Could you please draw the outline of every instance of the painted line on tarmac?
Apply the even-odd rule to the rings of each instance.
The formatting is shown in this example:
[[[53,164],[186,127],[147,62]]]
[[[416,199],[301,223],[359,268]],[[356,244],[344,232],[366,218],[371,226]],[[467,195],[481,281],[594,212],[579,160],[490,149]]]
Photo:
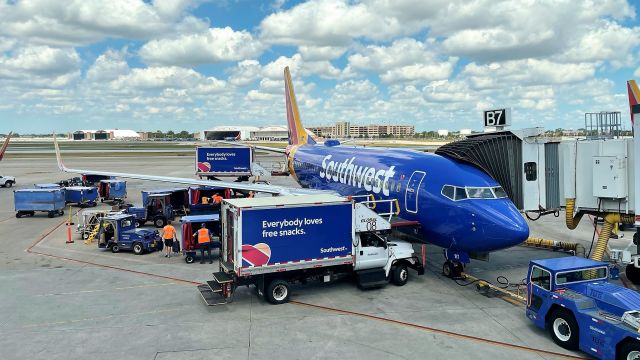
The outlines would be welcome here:
[[[587,359],[589,358],[574,355],[566,354],[540,349],[494,340],[479,337],[431,327],[372,315],[363,313],[346,310],[292,300],[291,299],[290,303],[336,313],[394,324],[406,327],[466,340],[472,341],[485,344],[489,344],[511,349],[520,350],[541,355],[548,355],[560,358],[571,359]]]
[[[124,317],[128,317],[142,315],[146,315],[162,313],[184,310],[187,306],[178,307],[169,309],[165,309],[149,311],[145,312],[139,312],[128,314],[118,314],[110,315],[99,317],[86,318],[67,320],[63,320],[54,322],[42,323],[30,324],[22,326],[22,328],[30,328],[46,326],[52,326],[70,324],[88,321],[105,320],[115,318]]]
[[[102,289],[86,290],[71,292],[54,293],[38,294],[32,297],[41,297],[56,296],[71,295],[82,294],[103,292],[112,291],[117,291],[134,289],[165,286],[172,285],[176,284],[172,282],[167,283],[139,285],[113,288],[109,289]]]
[[[588,358],[545,350],[494,340],[479,337],[412,323],[400,321],[373,315],[308,303],[292,300],[290,303],[336,313],[378,321],[420,330],[475,342],[479,343],[488,344],[511,349],[520,350],[541,355],[548,355],[560,358],[569,359],[588,359]],[[25,250],[29,253],[99,267],[115,270],[128,272],[140,275],[172,280],[178,282],[187,283],[195,285],[201,285],[201,283],[183,279],[134,270],[65,257],[36,251],[32,249],[41,242],[48,236],[65,223],[64,221],[59,224],[44,234],[28,248]],[[71,322],[87,321],[93,319],[82,319],[80,320],[72,320]],[[129,316],[127,315],[115,315],[109,317],[122,316]],[[31,326],[42,326],[40,325],[28,325]],[[49,323],[54,325],[59,323]]]

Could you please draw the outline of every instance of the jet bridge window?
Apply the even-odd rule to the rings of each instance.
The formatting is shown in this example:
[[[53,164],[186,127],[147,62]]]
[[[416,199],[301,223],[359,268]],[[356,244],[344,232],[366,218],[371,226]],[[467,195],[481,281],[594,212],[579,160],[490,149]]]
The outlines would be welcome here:
[[[533,266],[531,274],[530,281],[532,284],[547,290],[550,290],[551,278],[551,274],[547,271],[540,268],[536,266]]]
[[[527,162],[525,163],[524,164],[524,168],[525,176],[527,181],[533,181],[537,180],[537,166],[536,162]]]

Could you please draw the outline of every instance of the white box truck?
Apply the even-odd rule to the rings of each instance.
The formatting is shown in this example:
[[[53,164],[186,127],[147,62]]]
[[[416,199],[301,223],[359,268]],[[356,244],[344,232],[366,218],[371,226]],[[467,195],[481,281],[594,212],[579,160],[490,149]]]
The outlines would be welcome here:
[[[357,203],[348,198],[331,195],[306,195],[223,200],[221,212],[222,231],[220,267],[213,280],[197,287],[208,306],[229,303],[237,286],[254,285],[258,293],[274,304],[286,303],[290,298],[290,284],[316,279],[328,282],[344,275],[355,275],[360,287],[365,288],[381,286],[389,281],[400,286],[407,282],[410,268],[415,269],[421,276],[424,272],[423,265],[417,257],[411,244],[404,241],[387,239],[385,234],[390,232],[391,224],[387,219],[369,208],[372,204]]]

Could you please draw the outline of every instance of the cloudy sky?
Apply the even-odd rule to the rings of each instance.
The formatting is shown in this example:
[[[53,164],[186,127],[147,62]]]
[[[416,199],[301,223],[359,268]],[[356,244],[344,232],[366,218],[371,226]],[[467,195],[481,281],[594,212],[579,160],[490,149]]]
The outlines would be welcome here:
[[[480,128],[482,109],[512,107],[515,127],[582,128],[585,111],[622,111],[625,126],[629,127],[625,80],[640,77],[640,32],[636,11],[639,4],[622,0],[505,0],[363,0],[259,1],[253,0],[102,0],[0,0],[0,132],[14,131],[41,133],[89,128],[131,128],[137,130],[199,130],[225,124],[258,125],[285,124],[282,67],[290,65],[304,125],[321,125],[344,119],[356,123],[412,123],[418,130]]]

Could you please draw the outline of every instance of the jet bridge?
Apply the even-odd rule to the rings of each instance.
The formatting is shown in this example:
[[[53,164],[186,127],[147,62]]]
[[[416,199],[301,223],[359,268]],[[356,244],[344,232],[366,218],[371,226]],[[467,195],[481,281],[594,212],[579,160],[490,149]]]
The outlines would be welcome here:
[[[558,143],[543,137],[544,132],[541,127],[521,130],[501,131],[471,135],[465,139],[444,145],[436,150],[436,154],[441,155],[476,166],[494,178],[505,190],[518,209],[529,212],[546,213],[557,213],[560,206],[559,185]]]

